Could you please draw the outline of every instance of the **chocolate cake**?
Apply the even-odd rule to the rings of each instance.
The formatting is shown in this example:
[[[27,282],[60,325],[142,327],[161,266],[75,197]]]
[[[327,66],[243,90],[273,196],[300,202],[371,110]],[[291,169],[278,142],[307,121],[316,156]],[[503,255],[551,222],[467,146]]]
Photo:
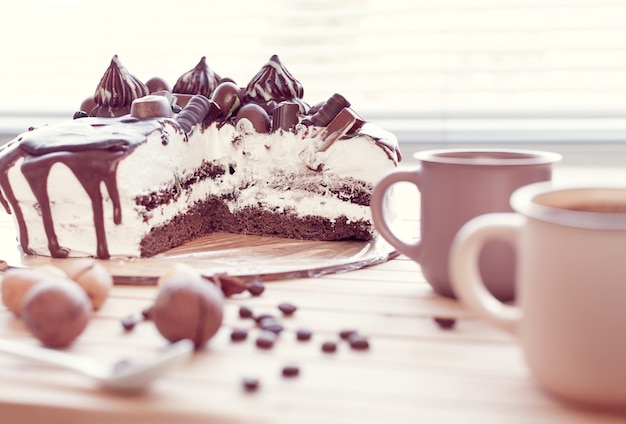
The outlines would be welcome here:
[[[0,202],[13,217],[18,230],[19,244],[25,253],[52,256],[149,257],[212,232],[225,232],[316,240],[372,239],[374,233],[369,208],[371,190],[378,179],[401,160],[395,136],[363,120],[344,97],[336,93],[325,101],[310,107],[303,99],[303,87],[274,55],[244,88],[208,69],[205,58],[178,79],[171,92],[166,82],[156,77],[145,84],[130,73],[115,55],[91,98],[71,120],[26,131],[0,149]]]

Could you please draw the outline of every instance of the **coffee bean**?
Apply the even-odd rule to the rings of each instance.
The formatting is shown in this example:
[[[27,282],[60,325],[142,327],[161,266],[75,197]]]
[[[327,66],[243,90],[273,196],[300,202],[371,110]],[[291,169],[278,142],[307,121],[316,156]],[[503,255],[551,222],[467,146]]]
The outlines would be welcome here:
[[[271,349],[273,346],[276,340],[277,336],[276,334],[270,331],[262,331],[261,333],[256,340],[256,346],[263,349]]]
[[[230,336],[232,341],[242,341],[246,339],[248,335],[248,331],[246,329],[236,328],[234,329],[233,329]]]
[[[254,296],[259,296],[264,292],[265,288],[264,284],[260,281],[256,280],[252,282],[251,282],[247,289],[250,294]]]
[[[256,316],[255,315],[254,319],[258,326],[259,325],[264,321],[268,321],[271,320],[275,322],[277,320],[276,319],[273,315],[269,314],[260,314]]]
[[[239,311],[239,316],[242,318],[252,318],[253,316],[253,312],[251,308],[247,306],[243,305],[244,306],[240,306]]]
[[[302,329],[297,330],[296,335],[297,340],[300,341],[306,341],[310,340],[312,336],[312,332],[308,329],[306,329],[302,328]]]
[[[258,390],[260,383],[259,379],[258,378],[250,377],[244,377],[242,381],[243,387],[246,392],[253,392]]]
[[[144,319],[145,320],[150,320],[151,318],[152,307],[147,307],[141,311],[142,316]]]
[[[358,335],[358,332],[356,330],[352,329],[344,329],[346,330],[341,330],[339,333],[340,338],[343,340],[347,340],[351,337],[355,335]]]
[[[282,375],[285,377],[295,377],[299,375],[300,371],[299,367],[295,365],[288,365],[283,367],[282,371]]]
[[[436,317],[435,316],[434,321],[441,329],[451,329],[455,326],[456,322],[457,321],[453,318],[440,317]]]
[[[333,341],[327,341],[323,343],[321,348],[323,352],[328,353],[332,353],[336,352],[337,348],[337,344]]]
[[[264,320],[260,326],[263,330],[270,331],[278,335],[279,334],[284,330],[284,327],[279,323],[275,321],[268,320]]]
[[[369,349],[369,343],[367,339],[359,335],[354,335],[347,339],[352,349],[357,350],[365,350]]]
[[[125,331],[130,331],[134,329],[138,322],[137,318],[133,315],[130,315],[125,317],[121,320],[121,324]]]
[[[297,310],[296,306],[290,303],[282,303],[278,305],[278,309],[285,315],[292,315]]]

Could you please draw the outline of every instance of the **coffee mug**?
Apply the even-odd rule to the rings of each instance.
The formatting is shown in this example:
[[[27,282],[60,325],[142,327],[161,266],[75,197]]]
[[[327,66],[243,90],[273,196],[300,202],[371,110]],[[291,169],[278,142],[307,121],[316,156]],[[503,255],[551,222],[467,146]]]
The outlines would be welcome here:
[[[525,185],[551,179],[554,164],[561,160],[561,155],[556,153],[526,150],[473,149],[469,150],[446,149],[417,152],[414,156],[419,162],[418,168],[396,169],[385,175],[375,186],[372,194],[371,209],[375,228],[393,247],[419,264],[425,279],[437,294],[454,298],[455,294],[451,285],[448,272],[449,247],[458,229],[472,218],[489,212],[510,212],[509,199],[514,190]],[[418,242],[408,242],[406,235],[398,234],[391,221],[385,214],[386,194],[393,185],[402,182],[408,182],[416,186],[420,193],[420,233]],[[514,278],[514,255],[511,247],[501,242],[494,242],[484,247],[481,262],[481,271],[487,286],[498,299],[511,300],[515,297]]]
[[[455,291],[462,302],[490,322],[516,335],[520,342],[526,362],[534,378],[547,390],[565,399],[599,406],[626,407],[626,187],[555,187],[549,183],[538,183],[519,189],[512,195],[511,204],[516,213],[490,214],[474,218],[460,229],[452,244],[450,258],[450,271]],[[516,281],[519,298],[514,305],[500,302],[488,292],[478,272],[478,253],[483,245],[495,239],[514,245],[517,261]]]

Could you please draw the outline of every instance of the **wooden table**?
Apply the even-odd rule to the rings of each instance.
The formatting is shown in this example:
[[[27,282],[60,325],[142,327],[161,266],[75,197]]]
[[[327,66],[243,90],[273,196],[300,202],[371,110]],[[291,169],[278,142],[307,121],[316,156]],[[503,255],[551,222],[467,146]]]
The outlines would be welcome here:
[[[5,423],[227,423],[253,422],[284,423],[434,423],[610,423],[625,422],[620,414],[585,410],[563,404],[541,391],[531,379],[515,339],[483,322],[456,301],[436,296],[424,281],[418,265],[402,256],[391,261],[356,271],[316,278],[268,282],[263,296],[240,295],[226,300],[224,324],[214,339],[188,363],[162,378],[144,395],[122,396],[99,391],[88,379],[57,369],[0,354],[0,422]],[[111,360],[136,356],[157,350],[166,344],[151,322],[142,322],[132,331],[124,332],[119,320],[150,306],[156,294],[157,287],[116,286],[104,307],[96,315],[80,338],[68,350],[74,353]],[[290,301],[300,309],[291,317],[280,318],[286,329],[272,349],[264,350],[254,345],[258,330],[251,320],[238,317],[239,306],[248,305],[257,313],[278,313],[277,304]],[[0,306],[0,338],[38,344],[4,306]],[[556,179],[625,178],[624,170],[590,170],[557,168]],[[343,329],[354,329],[369,338],[369,350],[354,350],[337,335]],[[258,377],[261,385],[256,392],[246,392],[241,384],[244,377]],[[418,223],[411,201],[402,210],[403,217],[417,229]],[[248,328],[249,338],[241,342],[230,341],[232,328]],[[453,329],[441,329],[432,318],[447,317],[458,319]],[[300,376],[289,378],[281,376],[282,367],[292,364],[299,366]],[[314,331],[311,341],[296,341],[295,331],[305,327]],[[323,353],[320,345],[326,341],[340,341],[336,353]],[[7,234],[7,218],[2,216],[3,230]]]

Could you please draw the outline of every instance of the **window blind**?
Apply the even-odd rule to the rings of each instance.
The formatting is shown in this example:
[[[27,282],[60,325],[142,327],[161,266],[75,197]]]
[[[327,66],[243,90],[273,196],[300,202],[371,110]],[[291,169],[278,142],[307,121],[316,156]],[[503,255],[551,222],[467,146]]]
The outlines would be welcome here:
[[[565,120],[585,118],[622,120],[626,105],[626,1],[590,0],[242,0],[234,2],[168,1],[11,0],[4,7],[0,35],[3,40],[3,60],[0,69],[0,116],[71,116],[85,97],[92,95],[113,54],[117,54],[129,71],[144,81],[156,75],[165,78],[172,87],[179,75],[192,68],[203,55],[212,69],[244,86],[274,52],[305,88],[305,100],[313,104],[339,91],[368,119],[393,121],[399,129],[417,122],[474,119],[542,119]]]

